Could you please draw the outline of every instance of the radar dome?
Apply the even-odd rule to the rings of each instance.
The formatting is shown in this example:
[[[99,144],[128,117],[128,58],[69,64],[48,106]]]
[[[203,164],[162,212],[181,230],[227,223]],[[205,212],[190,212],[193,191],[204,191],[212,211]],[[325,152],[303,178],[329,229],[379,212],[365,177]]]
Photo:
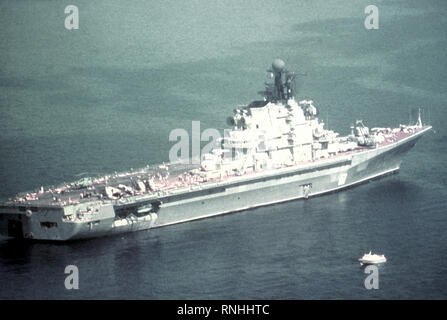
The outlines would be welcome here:
[[[285,66],[285,62],[283,60],[279,59],[275,59],[272,64],[272,67],[275,72],[282,72]]]

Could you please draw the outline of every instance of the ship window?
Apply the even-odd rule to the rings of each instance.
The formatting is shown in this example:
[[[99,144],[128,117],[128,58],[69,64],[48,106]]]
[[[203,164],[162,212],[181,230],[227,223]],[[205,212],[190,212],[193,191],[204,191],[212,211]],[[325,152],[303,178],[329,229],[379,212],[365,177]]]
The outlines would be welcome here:
[[[57,227],[57,223],[55,222],[42,222],[40,223],[41,227],[49,228],[56,227]]]

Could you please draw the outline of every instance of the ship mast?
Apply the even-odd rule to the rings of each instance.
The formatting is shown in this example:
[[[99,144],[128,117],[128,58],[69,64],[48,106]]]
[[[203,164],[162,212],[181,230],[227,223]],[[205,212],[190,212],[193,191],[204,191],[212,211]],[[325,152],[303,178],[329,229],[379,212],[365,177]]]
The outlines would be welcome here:
[[[264,96],[266,101],[271,102],[280,102],[286,100],[293,99],[295,96],[295,81],[296,75],[294,72],[290,72],[285,68],[285,64],[283,60],[279,59],[275,59],[272,64],[272,68],[266,71],[270,72],[271,77],[275,79],[273,84],[267,83],[265,91],[261,92]]]
[[[419,107],[418,112],[418,118],[417,125],[418,127],[422,127],[421,114],[421,110]]]

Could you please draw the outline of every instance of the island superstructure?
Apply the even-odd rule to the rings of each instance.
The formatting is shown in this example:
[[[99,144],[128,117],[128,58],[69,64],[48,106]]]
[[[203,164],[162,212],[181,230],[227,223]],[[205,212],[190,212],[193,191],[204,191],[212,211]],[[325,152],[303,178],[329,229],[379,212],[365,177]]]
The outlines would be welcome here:
[[[248,209],[296,199],[306,199],[313,196],[346,188],[399,170],[404,155],[431,126],[423,125],[419,114],[418,123],[389,128],[368,128],[359,119],[352,128],[351,134],[344,136],[325,128],[323,122],[318,119],[318,111],[312,100],[296,100],[295,85],[295,73],[287,71],[283,61],[277,58],[269,71],[274,82],[267,85],[263,93],[264,99],[236,109],[226,121],[231,128],[215,145],[211,152],[202,155],[200,165],[173,163],[150,166],[134,171],[98,177],[85,178],[69,184],[47,188],[41,187],[37,191],[20,194],[0,204],[0,234],[11,237],[41,240],[56,240],[61,241],[96,237],[154,228]]]

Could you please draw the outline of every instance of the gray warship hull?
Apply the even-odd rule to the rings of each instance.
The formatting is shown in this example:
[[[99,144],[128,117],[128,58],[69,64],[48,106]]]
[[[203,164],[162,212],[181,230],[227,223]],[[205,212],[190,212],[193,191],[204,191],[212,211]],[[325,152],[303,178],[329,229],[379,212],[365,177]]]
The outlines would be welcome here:
[[[415,144],[418,139],[432,127],[426,126],[415,132],[390,143],[373,148],[362,148],[353,152],[341,153],[335,156],[296,165],[236,176],[226,179],[219,179],[185,187],[161,191],[152,194],[131,196],[125,199],[89,201],[70,205],[45,205],[45,203],[5,203],[0,206],[0,234],[11,237],[41,240],[51,240],[62,241],[97,237],[160,227],[230,213],[292,200],[303,199],[347,188],[399,170],[403,157]],[[85,212],[81,219],[71,219],[80,211]]]

